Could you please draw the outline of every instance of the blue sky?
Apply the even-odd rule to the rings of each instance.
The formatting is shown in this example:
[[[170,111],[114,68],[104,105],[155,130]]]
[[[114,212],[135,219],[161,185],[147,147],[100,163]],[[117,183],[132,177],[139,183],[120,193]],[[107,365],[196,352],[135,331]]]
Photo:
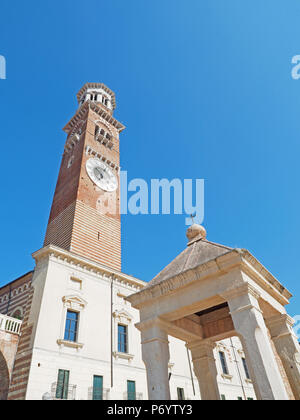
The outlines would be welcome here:
[[[130,178],[143,178],[148,181],[152,178],[205,178],[205,225],[209,240],[248,249],[295,295],[288,310],[293,315],[300,313],[299,220],[300,82],[291,78],[291,58],[300,52],[300,1],[258,0],[150,0],[111,0],[15,1],[1,0],[0,52],[7,60],[7,80],[0,80],[0,102],[2,155],[1,164],[1,205],[0,209],[1,249],[0,285],[9,281],[34,267],[31,253],[41,247],[56,182],[65,136],[61,129],[76,110],[75,94],[86,81],[104,82],[117,93],[117,109],[114,116],[127,126],[121,137],[121,163]],[[123,216],[123,271],[148,281],[186,247],[185,216],[169,216]]]

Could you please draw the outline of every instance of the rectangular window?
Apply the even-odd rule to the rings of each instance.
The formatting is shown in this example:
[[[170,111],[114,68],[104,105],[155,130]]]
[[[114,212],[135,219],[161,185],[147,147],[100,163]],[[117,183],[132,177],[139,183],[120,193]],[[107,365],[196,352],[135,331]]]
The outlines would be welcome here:
[[[250,380],[250,376],[246,360],[245,358],[242,358],[242,361],[246,377],[246,378]]]
[[[136,400],[136,385],[135,381],[127,381],[127,399],[130,400]]]
[[[66,400],[68,399],[69,378],[69,373],[71,373],[67,370],[65,370],[59,369],[58,373],[58,377],[56,391],[56,397],[57,399]]]
[[[222,368],[223,374],[227,375],[229,374],[228,365],[227,367],[226,357],[224,352],[219,352],[219,355]]]
[[[127,341],[128,343],[127,336],[127,327],[124,325],[119,324],[118,327],[118,351],[122,353],[127,353],[128,351],[128,346]]]
[[[64,340],[75,342],[77,341],[78,322],[79,314],[76,312],[68,310],[67,313],[65,329]]]
[[[183,390],[183,388],[179,388],[178,386],[177,391],[178,400],[185,400],[184,388]]]
[[[103,377],[94,375],[93,380],[93,400],[103,400]]]

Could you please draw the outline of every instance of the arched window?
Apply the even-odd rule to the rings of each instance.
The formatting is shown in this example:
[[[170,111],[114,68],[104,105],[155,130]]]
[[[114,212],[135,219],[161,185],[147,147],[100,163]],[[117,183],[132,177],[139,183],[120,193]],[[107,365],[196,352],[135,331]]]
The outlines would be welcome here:
[[[12,317],[17,319],[21,320],[23,319],[22,312],[20,309],[17,309],[12,315]]]

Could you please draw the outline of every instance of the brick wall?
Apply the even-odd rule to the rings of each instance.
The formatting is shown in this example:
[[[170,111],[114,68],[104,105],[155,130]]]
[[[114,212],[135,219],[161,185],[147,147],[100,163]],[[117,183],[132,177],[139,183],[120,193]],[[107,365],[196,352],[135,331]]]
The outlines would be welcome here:
[[[121,271],[121,233],[119,207],[119,187],[114,194],[116,206],[116,214],[102,214],[98,203],[107,200],[107,195],[91,181],[86,171],[86,163],[88,159],[95,156],[85,154],[87,146],[94,151],[119,167],[119,132],[114,126],[101,120],[98,114],[89,109],[78,132],[79,139],[72,143],[72,133],[70,133],[66,141],[67,148],[64,152],[50,214],[44,245],[52,244],[86,257]],[[102,128],[112,136],[113,147],[111,149],[95,139],[95,132],[96,126]],[[118,180],[119,185],[119,175],[117,169],[112,169]]]

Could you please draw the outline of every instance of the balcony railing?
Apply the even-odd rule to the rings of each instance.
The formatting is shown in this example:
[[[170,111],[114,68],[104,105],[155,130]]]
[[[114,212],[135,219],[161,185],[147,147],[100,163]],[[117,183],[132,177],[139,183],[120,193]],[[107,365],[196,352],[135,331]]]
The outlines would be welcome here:
[[[3,314],[0,314],[0,330],[14,334],[20,335],[21,330],[22,320],[19,320],[15,318],[13,318]]]
[[[52,384],[51,389],[51,396],[53,400],[75,400],[76,394],[76,385],[73,385],[69,384],[67,389],[66,391],[62,391],[62,394],[65,396],[60,398],[58,397],[57,396],[57,382],[56,382]]]
[[[123,394],[124,400],[143,400],[143,393],[135,392],[126,392]]]
[[[94,387],[90,387],[88,390],[88,400],[109,400],[110,398],[110,389],[106,388],[98,388],[94,389]]]

